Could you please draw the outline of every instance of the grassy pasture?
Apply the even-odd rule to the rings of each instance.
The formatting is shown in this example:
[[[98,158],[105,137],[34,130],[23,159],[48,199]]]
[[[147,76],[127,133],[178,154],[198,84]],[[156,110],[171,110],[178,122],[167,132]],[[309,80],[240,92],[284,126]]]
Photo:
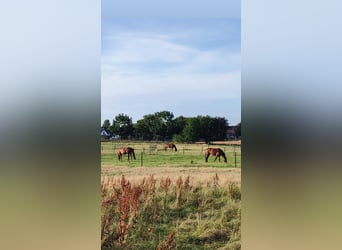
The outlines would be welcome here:
[[[101,184],[102,198],[101,209],[102,213],[101,220],[101,249],[156,249],[165,250],[178,249],[182,250],[189,249],[199,250],[210,249],[241,249],[240,239],[241,235],[241,194],[240,189],[233,184],[223,187],[217,186],[217,178],[212,180],[209,186],[196,186],[187,178],[180,178],[174,182],[165,177],[158,181],[151,176],[135,184],[123,177],[113,180],[102,180]]]
[[[224,163],[223,159],[215,162],[213,156],[209,156],[209,163],[205,162],[204,153],[208,145],[204,144],[176,144],[178,151],[173,153],[170,148],[165,152],[163,143],[137,142],[101,142],[101,249],[178,249],[182,250],[189,249],[217,249],[221,250],[230,249],[241,249],[241,190],[241,155],[240,146],[217,144],[209,147],[219,147],[225,151],[229,163]],[[128,161],[126,154],[120,162],[115,151],[122,146],[134,147],[137,160]],[[141,166],[141,157],[143,157],[143,166]],[[236,153],[236,168],[234,157]]]
[[[163,147],[164,143],[158,143],[110,142],[101,142],[101,166],[123,166],[136,167],[140,166],[155,167],[204,167],[227,168],[241,167],[241,151],[240,146],[220,145],[210,145],[210,147],[219,147],[225,151],[229,163],[224,163],[223,159],[214,161],[214,157],[210,156],[207,163],[205,162],[204,153],[208,145],[204,144],[176,144],[178,151],[173,153],[169,148],[166,152]],[[124,155],[123,160],[119,161],[117,158],[117,149],[123,146],[129,146],[135,149],[136,160],[127,161],[127,155]],[[236,155],[236,163],[235,160],[235,153]]]

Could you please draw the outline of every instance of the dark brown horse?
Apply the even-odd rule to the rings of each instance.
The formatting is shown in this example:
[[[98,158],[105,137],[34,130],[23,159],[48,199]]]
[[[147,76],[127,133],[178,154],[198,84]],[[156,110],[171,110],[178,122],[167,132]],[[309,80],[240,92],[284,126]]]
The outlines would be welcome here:
[[[120,160],[122,160],[122,155],[123,155],[127,154],[128,156],[128,161],[129,161],[131,157],[132,160],[132,156],[135,160],[136,159],[134,151],[134,149],[130,147],[123,147],[119,148],[117,152],[118,158]]]
[[[171,148],[172,152],[174,148],[176,152],[177,150],[177,146],[176,148],[175,144],[171,143],[166,143],[164,146],[165,151],[167,151],[168,148]]]
[[[208,159],[210,155],[215,156],[216,156],[214,161],[216,161],[216,160],[218,157],[220,162],[220,159],[221,155],[224,159],[224,162],[227,162],[227,159],[225,154],[223,150],[219,148],[207,148],[205,152],[205,161],[208,162]]]

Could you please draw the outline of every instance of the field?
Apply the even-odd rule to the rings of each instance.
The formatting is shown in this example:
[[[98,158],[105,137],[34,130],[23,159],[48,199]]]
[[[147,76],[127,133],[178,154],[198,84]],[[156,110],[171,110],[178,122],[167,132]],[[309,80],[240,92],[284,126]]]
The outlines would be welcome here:
[[[101,179],[102,201],[102,216],[101,231],[102,249],[240,249],[240,238],[241,194],[240,190],[241,180],[241,152],[239,146],[229,145],[210,146],[224,149],[229,162],[224,164],[223,160],[214,162],[214,158],[210,155],[208,164],[204,161],[204,154],[207,144],[177,144],[178,152],[164,151],[162,143],[107,142],[103,142],[101,146],[101,158],[102,172]],[[116,149],[122,146],[132,146],[135,150],[136,160],[128,161],[125,154],[122,161],[117,160]]]
[[[166,166],[179,167],[220,167],[229,168],[233,167],[237,168],[241,168],[241,153],[240,146],[220,145],[211,145],[211,147],[221,147],[224,151],[228,159],[228,164],[223,162],[223,158],[221,161],[214,162],[214,158],[209,157],[208,163],[204,163],[204,151],[208,146],[205,144],[177,144],[178,152],[173,152],[169,149],[165,151],[162,143],[136,143],[132,142],[128,143],[120,143],[109,142],[101,144],[101,166],[126,166],[133,167],[142,166],[155,167],[157,166],[162,167]],[[134,148],[137,160],[128,162],[127,159],[121,162],[117,160],[116,150],[122,146],[129,146]],[[128,158],[125,155],[123,159]]]

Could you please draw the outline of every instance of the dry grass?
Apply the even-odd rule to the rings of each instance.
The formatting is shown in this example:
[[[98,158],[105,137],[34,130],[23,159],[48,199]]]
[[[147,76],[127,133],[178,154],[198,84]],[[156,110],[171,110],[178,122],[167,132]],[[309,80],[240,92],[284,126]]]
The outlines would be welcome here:
[[[206,175],[206,186],[198,186],[190,181],[190,174],[185,178],[179,177],[173,183],[168,176],[161,176],[158,182],[153,175],[140,179],[140,183],[134,184],[125,176],[103,176],[101,181],[101,195],[102,199],[101,206],[101,249],[158,249],[162,250],[181,249],[217,249],[236,242],[240,245],[241,233],[240,229],[241,223],[241,194],[240,189],[231,183],[226,187],[220,187],[219,181],[222,181],[219,175],[210,173]]]
[[[168,176],[172,182],[176,182],[181,175],[184,180],[188,176],[190,176],[190,182],[196,185],[206,185],[215,181],[216,173],[219,178],[217,181],[218,185],[224,187],[228,186],[230,183],[234,183],[238,186],[242,185],[241,184],[241,168],[212,168],[200,167],[202,168],[194,167],[176,167],[178,168],[170,167],[133,167],[135,168],[124,166],[116,167],[110,166],[102,166],[101,181],[110,183],[114,182],[113,183],[123,175],[132,183],[140,183],[143,178],[146,178],[152,175],[159,181],[163,177]]]
[[[229,248],[234,244],[240,244],[241,178],[240,158],[241,154],[240,147],[224,144],[220,145],[228,155],[232,156],[234,152],[238,153],[237,169],[231,160],[228,164],[212,161],[205,164],[203,152],[208,145],[184,144],[178,144],[178,152],[163,151],[162,144],[153,143],[130,143],[136,150],[137,160],[129,162],[117,160],[114,149],[122,145],[110,143],[101,143],[101,190],[102,198],[101,213],[101,243],[102,249],[217,249],[221,247],[229,247],[226,249],[240,249],[239,247]],[[144,160],[144,167],[140,166],[140,159]]]

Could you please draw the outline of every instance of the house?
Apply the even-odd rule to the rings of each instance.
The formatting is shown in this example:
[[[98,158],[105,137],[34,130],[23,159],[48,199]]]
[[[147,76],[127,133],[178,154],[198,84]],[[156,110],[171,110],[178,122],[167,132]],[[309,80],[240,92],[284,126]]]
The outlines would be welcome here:
[[[113,134],[113,136],[109,139],[114,140],[119,140],[120,138],[120,136],[118,135]]]
[[[237,131],[239,127],[238,125],[234,126],[228,126],[227,133],[226,137],[229,139],[237,139],[240,135],[237,134]]]
[[[108,139],[111,135],[109,131],[105,128],[101,127],[101,138]]]

